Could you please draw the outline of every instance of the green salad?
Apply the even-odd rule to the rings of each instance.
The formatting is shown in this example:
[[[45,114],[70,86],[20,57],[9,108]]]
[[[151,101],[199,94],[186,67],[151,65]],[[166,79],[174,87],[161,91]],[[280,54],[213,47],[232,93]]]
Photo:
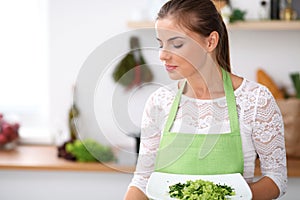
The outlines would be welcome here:
[[[185,183],[179,183],[169,186],[169,191],[170,197],[182,200],[225,200],[227,196],[231,196],[235,195],[234,189],[231,187],[224,184],[224,185],[219,184],[215,184],[212,182],[199,179],[194,181],[189,180]]]

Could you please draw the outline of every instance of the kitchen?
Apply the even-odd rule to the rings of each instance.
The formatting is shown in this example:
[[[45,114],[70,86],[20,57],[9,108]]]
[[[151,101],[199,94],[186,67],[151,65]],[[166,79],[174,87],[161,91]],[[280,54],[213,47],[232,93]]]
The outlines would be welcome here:
[[[128,27],[128,21],[145,20],[149,16],[141,16],[146,8],[151,8],[146,0],[140,1],[134,0],[124,3],[116,0],[108,1],[98,1],[94,0],[84,1],[76,1],[65,0],[61,1],[44,1],[42,9],[46,14],[44,21],[50,24],[46,27],[48,35],[48,61],[47,65],[48,79],[46,92],[49,97],[47,106],[50,132],[55,134],[50,136],[45,133],[45,138],[30,136],[25,142],[30,143],[30,139],[36,143],[48,144],[64,140],[68,131],[67,122],[67,115],[72,99],[72,87],[80,71],[94,50],[121,33],[127,33],[126,38],[133,32],[135,27]],[[87,196],[93,199],[120,199],[125,192],[132,176],[132,173],[116,173],[111,171],[104,173],[97,171],[67,171],[43,170],[45,171],[4,169],[0,171],[1,199],[18,199],[26,197],[30,199],[37,199],[41,197],[45,199],[63,199],[68,198],[79,199]],[[229,33],[231,49],[231,58],[234,72],[243,75],[252,80],[256,80],[256,69],[260,67],[264,69],[269,73],[279,86],[285,86],[289,92],[293,92],[292,84],[289,78],[289,72],[299,72],[300,60],[298,55],[300,51],[299,23],[297,29],[289,28],[285,30],[275,30],[276,28],[270,30],[242,29],[229,29]],[[233,1],[239,8],[248,10],[247,17],[257,19],[256,11],[259,5],[259,0],[250,2],[242,1]],[[122,134],[117,134],[118,138],[113,141],[131,152],[135,147],[135,139]],[[292,177],[289,181],[289,191],[285,199],[293,199],[293,194],[297,194],[300,182],[299,177]],[[113,119],[103,119],[103,132],[120,132],[119,127],[111,126]],[[152,44],[151,31],[140,37],[142,45]],[[134,156],[130,159],[121,161],[126,165],[135,164]],[[127,44],[120,44],[120,48],[124,51],[128,48]],[[109,93],[109,91],[102,91],[102,93]],[[135,126],[133,132],[137,132]],[[155,59],[154,63],[159,62]],[[62,180],[57,181],[58,177]]]

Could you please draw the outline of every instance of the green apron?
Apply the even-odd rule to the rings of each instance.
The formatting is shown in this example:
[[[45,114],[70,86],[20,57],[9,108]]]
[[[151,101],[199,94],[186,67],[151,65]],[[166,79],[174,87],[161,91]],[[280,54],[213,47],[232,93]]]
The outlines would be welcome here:
[[[177,133],[170,132],[171,127],[176,116],[180,100],[185,84],[179,89],[172,105],[161,139],[155,163],[155,171],[160,172],[180,174],[205,175],[220,174],[239,173],[243,174],[244,167],[244,163],[238,118],[235,99],[234,92],[229,73],[222,69],[223,80],[228,110],[231,131],[230,133],[204,134]]]

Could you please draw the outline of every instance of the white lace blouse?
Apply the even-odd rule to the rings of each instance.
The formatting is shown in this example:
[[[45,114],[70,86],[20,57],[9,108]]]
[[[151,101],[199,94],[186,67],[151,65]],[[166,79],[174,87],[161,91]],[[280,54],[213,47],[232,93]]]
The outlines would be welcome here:
[[[280,197],[287,191],[287,178],[286,157],[284,137],[284,128],[281,113],[272,95],[267,88],[255,82],[244,79],[240,87],[234,91],[236,99],[243,149],[244,159],[244,171],[243,176],[247,182],[252,182],[254,177],[255,159],[259,156],[263,176],[268,176],[276,183],[280,190]],[[159,146],[160,138],[172,103],[177,91],[177,84],[175,83],[167,87],[162,87],[157,90],[149,97],[144,110],[142,121],[140,152],[134,176],[129,186],[136,186],[145,193],[145,191],[148,179],[154,170],[154,166],[157,150]],[[209,134],[211,130],[221,133],[225,133],[230,131],[230,127],[225,97],[211,100],[194,99],[183,95],[182,96],[176,118],[172,127],[171,131],[186,133]]]

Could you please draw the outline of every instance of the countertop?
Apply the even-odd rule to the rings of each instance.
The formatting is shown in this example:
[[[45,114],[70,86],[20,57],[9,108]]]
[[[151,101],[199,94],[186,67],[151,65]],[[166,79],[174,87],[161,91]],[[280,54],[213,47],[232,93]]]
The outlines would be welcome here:
[[[87,163],[83,163],[71,161],[66,160],[57,156],[57,146],[37,145],[18,145],[15,149],[11,150],[0,150],[0,169],[8,169],[31,170],[49,170],[82,171],[90,171],[113,172],[134,172],[134,166],[120,166],[114,163],[105,163],[105,164],[97,162]]]
[[[133,172],[135,168],[134,166],[121,166],[117,164],[113,163],[104,163],[106,164],[96,162],[92,163],[83,163],[71,161],[66,160],[57,156],[57,146],[37,145],[18,145],[15,149],[11,150],[0,150],[0,170],[3,169],[36,170],[49,170],[82,171],[88,171],[111,172]],[[300,158],[287,158],[288,174],[289,177],[300,177]],[[257,159],[256,163],[255,176],[261,176],[259,162]]]

